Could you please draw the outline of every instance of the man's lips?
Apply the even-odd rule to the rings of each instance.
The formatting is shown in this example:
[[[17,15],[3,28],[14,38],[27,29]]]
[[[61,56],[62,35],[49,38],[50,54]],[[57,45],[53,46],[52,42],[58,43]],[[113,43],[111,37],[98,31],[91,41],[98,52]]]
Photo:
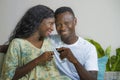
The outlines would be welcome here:
[[[66,33],[65,29],[64,31],[59,31],[60,34],[62,34]]]

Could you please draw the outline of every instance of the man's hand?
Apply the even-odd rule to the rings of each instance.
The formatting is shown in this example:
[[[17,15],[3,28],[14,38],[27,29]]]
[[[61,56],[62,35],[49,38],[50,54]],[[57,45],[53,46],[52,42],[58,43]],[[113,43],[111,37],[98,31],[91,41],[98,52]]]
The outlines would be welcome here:
[[[77,60],[70,49],[68,48],[63,47],[59,48],[56,48],[56,49],[60,54],[60,58],[62,59],[66,58],[72,63],[77,63]]]

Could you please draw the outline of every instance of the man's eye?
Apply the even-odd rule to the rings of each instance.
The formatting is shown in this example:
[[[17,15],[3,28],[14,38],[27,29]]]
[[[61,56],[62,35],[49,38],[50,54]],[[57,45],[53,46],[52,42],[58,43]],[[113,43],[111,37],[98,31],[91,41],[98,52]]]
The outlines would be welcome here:
[[[69,22],[65,22],[65,25],[69,25],[70,23]]]

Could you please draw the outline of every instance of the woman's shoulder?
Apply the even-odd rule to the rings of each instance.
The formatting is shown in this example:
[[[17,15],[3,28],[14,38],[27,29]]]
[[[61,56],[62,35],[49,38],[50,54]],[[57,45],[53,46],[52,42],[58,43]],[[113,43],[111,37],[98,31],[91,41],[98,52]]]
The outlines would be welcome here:
[[[24,41],[24,40],[20,38],[16,38],[11,41],[13,42],[20,42]]]
[[[20,38],[16,38],[12,40],[11,43],[12,44],[22,44],[26,41],[25,40]]]

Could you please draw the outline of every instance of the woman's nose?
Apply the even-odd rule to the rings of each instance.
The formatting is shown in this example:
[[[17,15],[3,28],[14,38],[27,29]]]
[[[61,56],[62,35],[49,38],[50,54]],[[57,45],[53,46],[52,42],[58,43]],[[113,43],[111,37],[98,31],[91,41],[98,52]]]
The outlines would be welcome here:
[[[65,25],[63,23],[60,28],[62,30],[66,29],[65,28]]]
[[[54,25],[50,26],[51,31],[55,30],[54,29],[54,26],[52,26]]]

